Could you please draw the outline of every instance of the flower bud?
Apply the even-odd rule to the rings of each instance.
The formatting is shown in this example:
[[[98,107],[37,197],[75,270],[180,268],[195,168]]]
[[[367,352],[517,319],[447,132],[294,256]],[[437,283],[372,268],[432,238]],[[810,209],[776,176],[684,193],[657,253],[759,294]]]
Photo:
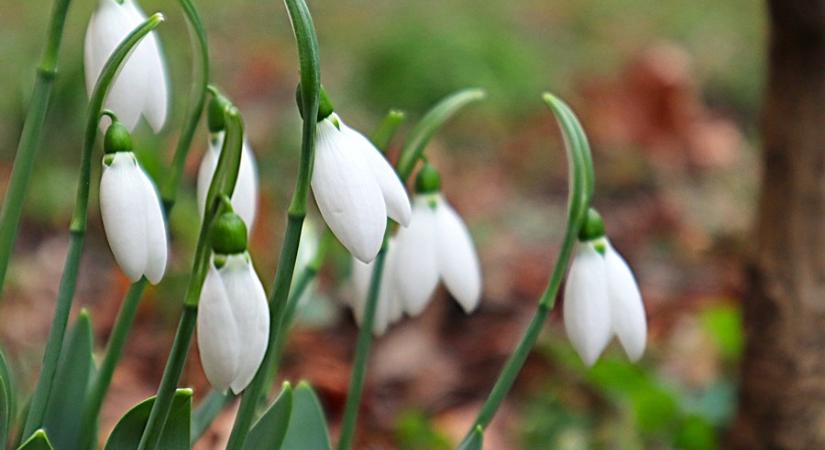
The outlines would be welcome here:
[[[210,235],[210,239],[213,251],[218,254],[222,254],[226,255],[242,253],[246,251],[247,247],[247,228],[244,222],[240,216],[233,212],[227,212],[218,217],[212,228]]]
[[[440,191],[441,181],[440,174],[429,162],[425,162],[424,166],[422,167],[417,176],[415,185],[416,189],[416,193],[423,194],[435,193]]]
[[[327,94],[325,89],[321,87],[319,98],[319,106],[317,119],[319,122],[327,118],[334,112],[334,108]],[[299,83],[296,89],[296,100],[300,115],[303,119],[303,106],[301,84]]]
[[[131,152],[133,148],[130,132],[120,121],[114,120],[105,133],[104,142],[104,152],[107,154],[111,154],[121,152]]]

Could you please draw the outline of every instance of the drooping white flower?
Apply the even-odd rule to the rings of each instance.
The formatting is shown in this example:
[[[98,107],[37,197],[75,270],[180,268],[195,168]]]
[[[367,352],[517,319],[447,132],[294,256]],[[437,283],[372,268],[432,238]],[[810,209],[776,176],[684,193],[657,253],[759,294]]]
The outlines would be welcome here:
[[[316,152],[311,184],[318,207],[325,221],[342,244],[357,258],[363,262],[369,262],[374,259],[381,246],[386,226],[386,218],[389,217],[405,226],[409,223],[411,214],[409,199],[403,185],[390,165],[373,144],[358,132],[349,127],[334,113],[318,123]]]
[[[256,216],[258,197],[258,175],[256,159],[251,147],[245,139],[243,144],[238,177],[231,200],[234,211],[241,216],[251,231]],[[225,135],[225,132],[219,132],[214,134],[210,140],[209,148],[204,155],[199,169],[197,183],[197,203],[202,218],[205,211],[208,189],[214,175],[221,152]]]
[[[563,316],[568,338],[587,366],[594,364],[613,336],[617,336],[628,357],[634,361],[638,360],[644,352],[647,330],[644,307],[638,286],[630,269],[625,261],[613,248],[605,236],[577,244],[576,253],[568,275],[565,291]]]
[[[163,128],[168,114],[169,106],[169,92],[167,71],[159,42],[155,32],[151,32],[141,41],[128,58],[110,89],[105,107],[115,112],[129,130],[133,130],[143,115],[156,133]],[[90,95],[106,62],[119,44],[132,30],[146,20],[146,16],[134,0],[99,0],[97,8],[91,18],[86,31],[84,55],[84,67],[87,91]]]
[[[388,244],[384,269],[373,322],[373,334],[379,336],[384,334],[389,326],[400,320],[403,314],[403,307],[396,288],[396,280],[392,273],[396,258],[396,243],[392,238]],[[352,276],[353,297],[349,301],[357,324],[361,326],[363,322],[375,261],[364,263],[353,257]]]
[[[244,390],[256,373],[263,359],[268,339],[270,322],[266,296],[262,285],[253,268],[248,253],[225,255],[225,263],[218,269],[212,262],[202,289],[197,322],[199,350],[204,371],[212,386],[221,391],[230,388],[236,395]]]
[[[469,231],[460,217],[448,203],[440,192],[416,194],[413,203],[411,220],[409,227],[399,230],[396,239],[396,254],[390,270],[395,281],[395,286],[406,313],[413,316],[421,313],[427,305],[439,281],[442,279],[447,289],[467,313],[472,312],[479,304],[482,289],[480,264]]]
[[[123,151],[104,156],[103,170],[100,187],[100,208],[105,233],[111,249],[118,264],[127,276],[134,282],[145,276],[151,283],[156,284],[162,279],[167,264],[167,231],[158,192],[150,179],[140,166],[133,152]]]

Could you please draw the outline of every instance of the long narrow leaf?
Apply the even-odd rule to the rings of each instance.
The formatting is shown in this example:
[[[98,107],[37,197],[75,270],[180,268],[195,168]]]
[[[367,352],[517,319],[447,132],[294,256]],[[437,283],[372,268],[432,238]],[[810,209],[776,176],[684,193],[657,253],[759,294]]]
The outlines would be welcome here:
[[[244,450],[276,450],[280,449],[286,435],[290,420],[293,404],[293,389],[287,382],[282,391],[273,404],[267,411],[253,426],[248,435],[244,446]]]
[[[330,450],[331,448],[326,420],[318,398],[311,387],[305,382],[301,382],[293,393],[292,410],[288,428],[281,449],[286,450]]]
[[[483,429],[478,425],[471,434],[462,443],[456,450],[481,450],[483,447]]]
[[[47,436],[45,431],[42,429],[38,429],[40,430],[35,431],[31,437],[18,448],[18,450],[54,450],[54,448],[51,444]]]
[[[81,413],[85,398],[88,391],[92,366],[93,336],[91,320],[87,310],[83,310],[78,316],[61,353],[61,357],[55,377],[55,395],[51,395],[50,402],[47,406],[44,427],[49,433],[51,442],[60,450],[71,450],[77,447],[80,427]]]
[[[191,405],[192,389],[178,389],[175,393],[169,415],[157,446],[157,450],[182,450],[190,448]],[[135,406],[124,415],[115,427],[106,444],[105,450],[133,450],[137,448],[155,400],[154,396]]]

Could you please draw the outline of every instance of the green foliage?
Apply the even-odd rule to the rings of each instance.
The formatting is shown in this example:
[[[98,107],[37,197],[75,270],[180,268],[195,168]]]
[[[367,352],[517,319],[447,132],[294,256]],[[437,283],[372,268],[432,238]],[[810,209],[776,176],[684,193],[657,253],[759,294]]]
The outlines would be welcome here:
[[[246,439],[244,446],[244,450],[276,450],[280,449],[287,432],[287,428],[290,424],[290,419],[292,411],[293,393],[291,386],[287,383],[278,397],[273,404],[261,418],[252,427]]]
[[[190,442],[191,410],[191,403],[192,391],[188,389],[178,389],[174,396],[168,419],[156,448],[162,450],[179,450],[189,448]],[[105,450],[133,450],[137,448],[142,434],[155,400],[154,396],[136,405],[123,416],[113,430],[105,446]]]
[[[10,431],[16,411],[16,401],[13,381],[11,377],[11,373],[4,354],[0,350],[0,448],[4,447],[9,435]]]
[[[714,342],[720,352],[725,359],[731,362],[737,362],[742,353],[744,345],[744,337],[742,331],[742,321],[741,312],[736,308],[730,305],[724,304],[704,309],[700,316],[703,329],[706,333]]]
[[[477,426],[473,431],[467,440],[466,440],[459,446],[457,450],[481,450],[483,446],[483,431],[481,427]]]
[[[93,369],[93,334],[91,320],[87,311],[83,310],[78,316],[74,326],[64,344],[55,378],[56,382],[55,388],[59,391],[52,395],[46,409],[44,428],[48,431],[55,446],[61,450],[75,449],[78,443],[82,414],[78,414],[83,407],[85,398],[89,389],[91,376]]]
[[[396,438],[401,449],[404,450],[448,450],[452,448],[449,440],[435,428],[429,418],[421,412],[416,410],[410,410],[401,414],[396,424]]]
[[[35,431],[32,436],[19,447],[18,450],[53,450],[53,447],[49,440],[45,431],[41,429]]]
[[[281,448],[285,450],[297,449],[306,450],[330,450],[331,448],[326,420],[318,398],[307,382],[300,382],[292,395],[292,411],[287,431]]]

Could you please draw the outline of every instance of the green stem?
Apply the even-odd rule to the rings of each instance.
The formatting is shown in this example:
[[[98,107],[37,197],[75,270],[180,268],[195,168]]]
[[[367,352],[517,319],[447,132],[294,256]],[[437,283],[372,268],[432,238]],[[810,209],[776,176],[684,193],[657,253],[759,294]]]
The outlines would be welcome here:
[[[592,161],[587,140],[580,124],[571,110],[564,102],[550,94],[544,94],[543,99],[555,115],[562,129],[572,180],[568,204],[568,214],[564,240],[548,285],[538,303],[536,312],[515,349],[505,364],[494,386],[465,438],[469,439],[473,432],[479,427],[483,429],[489,424],[514,382],[536,342],[545,320],[552,309],[560,286],[570,261],[575,242],[581,228],[594,191],[594,179]]]
[[[201,68],[193,72],[192,93],[193,102],[188,112],[175,152],[169,176],[164,187],[162,196],[165,216],[168,217],[174,205],[184,168],[184,164],[205,103],[208,82],[209,66],[207,42],[205,32],[196,9],[190,0],[179,0],[195,38],[192,42],[198,50],[193,57],[195,66]],[[97,418],[104,399],[110,385],[113,374],[122,354],[126,339],[132,327],[139,302],[147,284],[147,279],[143,278],[130,286],[117,317],[105,354],[90,392],[89,399],[84,406],[81,433],[81,448],[90,448],[94,435]]]
[[[372,271],[363,322],[359,330],[349,387],[341,427],[341,432],[337,448],[339,450],[349,450],[352,444],[365,377],[368,359],[373,333],[372,331],[380,288],[385,264],[388,238],[388,233],[376,258],[373,271]]]
[[[184,299],[184,309],[158,390],[157,395],[139,443],[138,450],[153,449],[157,447],[164,426],[168,417],[174,394],[187,358],[188,352],[195,326],[200,295],[208,270],[211,253],[208,236],[213,223],[227,207],[221,198],[231,198],[237,178],[242,150],[244,131],[243,121],[237,109],[227,102],[228,106],[224,113],[227,126],[226,135],[214,176],[210,185],[207,197],[207,210],[200,230],[193,263],[192,273]]]
[[[167,214],[175,203],[187,156],[205,104],[210,73],[208,46],[205,30],[198,12],[191,0],[178,0],[183,9],[190,27],[190,33],[194,36],[193,43],[196,50],[193,57],[196,69],[194,70],[191,91],[192,102],[189,108],[186,121],[183,127],[174,155],[170,173],[162,189],[162,198]]]
[[[303,113],[302,143],[299,170],[295,188],[288,212],[288,222],[270,301],[270,328],[269,343],[262,363],[255,377],[244,393],[226,450],[241,450],[243,446],[254,416],[259,397],[267,380],[268,368],[276,350],[276,343],[282,330],[283,315],[289,294],[306,207],[314,159],[317,117],[319,105],[320,85],[320,66],[317,36],[309,10],[304,0],[284,0],[290,18],[298,50],[300,71],[300,109]]]
[[[28,110],[19,142],[7,191],[0,216],[0,294],[2,293],[9,262],[16,237],[24,200],[26,196],[37,151],[40,145],[42,130],[47,112],[52,89],[57,73],[57,61],[67,12],[71,0],[55,0],[48,30],[47,43],[37,69],[35,82]]]
[[[55,313],[47,342],[40,374],[23,430],[23,437],[27,437],[42,425],[46,407],[50,398],[58,362],[76,286],[80,259],[85,236],[91,177],[91,167],[92,153],[97,136],[99,119],[105,98],[118,70],[130,52],[143,38],[163,21],[162,14],[154,14],[129,34],[119,45],[112,54],[103,69],[91,96],[86,124],[76,202],[71,223],[69,248],[59,289]]]
[[[371,342],[374,319],[382,275],[384,268],[387,243],[392,231],[389,221],[383,244],[374,264],[362,323],[359,330],[350,383],[341,428],[337,450],[349,450],[352,444],[362,394]],[[411,132],[402,149],[396,170],[404,185],[411,175],[417,162],[422,156],[427,145],[438,130],[453,116],[466,105],[484,98],[486,94],[480,89],[467,89],[455,93],[444,99],[430,109]]]

